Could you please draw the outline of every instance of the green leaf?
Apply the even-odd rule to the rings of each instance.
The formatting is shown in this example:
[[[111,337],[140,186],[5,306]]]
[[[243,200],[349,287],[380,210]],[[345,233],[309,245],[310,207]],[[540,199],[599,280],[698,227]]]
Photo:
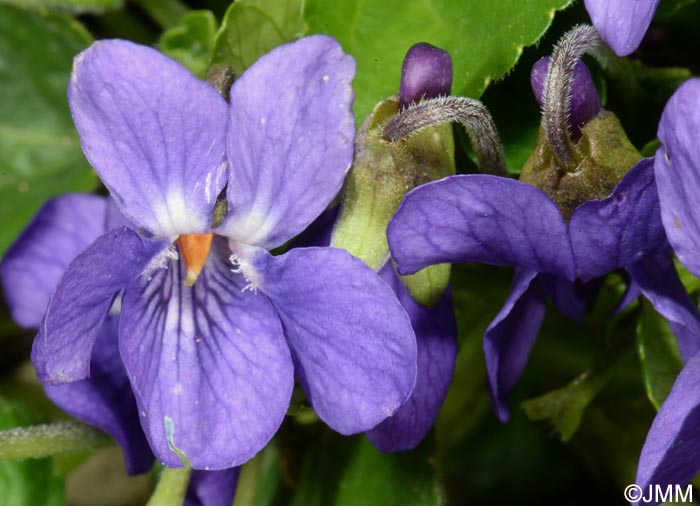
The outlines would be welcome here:
[[[0,212],[4,224],[0,229],[0,255],[46,199],[58,194],[73,191],[87,191],[95,188],[96,178],[83,155],[69,111],[66,96],[66,88],[74,56],[90,44],[91,38],[80,24],[67,15],[31,12],[4,5],[0,7],[0,125]]]
[[[184,16],[178,25],[168,30],[161,35],[159,42],[160,49],[166,55],[178,61],[200,79],[205,79],[214,50],[214,44],[218,26],[215,16],[210,10],[190,11]]]
[[[212,64],[222,64],[231,66],[238,75],[253,64],[258,58],[278,46],[296,39],[300,36],[303,29],[301,14],[302,0],[240,0],[231,4],[226,13],[216,39]]]
[[[100,13],[109,10],[120,9],[124,4],[124,0],[0,0],[0,3],[9,4],[24,8],[35,9],[41,9],[60,10],[76,14],[89,13]]]
[[[369,441],[363,437],[351,458],[341,480],[336,506],[403,506],[409,504],[413,506],[435,506],[443,504],[442,494],[437,481],[434,469],[430,465],[423,445],[416,450],[391,454],[383,454],[374,448]]]
[[[564,387],[549,392],[537,398],[526,401],[521,405],[529,419],[536,421],[548,421],[560,436],[562,441],[568,441],[574,435],[580,424],[585,410],[617,371],[619,365],[629,354],[634,336],[634,330],[635,314],[625,314],[612,319],[607,325],[605,346],[600,352],[593,365]]]
[[[665,0],[660,3],[657,9],[655,16],[659,18],[666,17],[675,14],[683,8],[687,6],[696,2],[698,0]]]
[[[407,2],[403,0],[351,0],[340,2],[329,0],[306,0],[304,7],[304,17],[310,33],[324,33],[334,36],[357,61],[357,73],[354,83],[356,94],[355,111],[357,122],[361,123],[377,102],[398,92],[402,61],[408,49],[417,42],[428,42],[451,53],[454,65],[453,94],[478,98],[491,81],[499,78],[515,65],[524,47],[535,43],[548,28],[556,11],[570,4],[572,0],[493,0],[426,0],[419,2]]]
[[[648,398],[654,406],[658,410],[670,391],[675,380],[683,365],[675,337],[669,327],[668,322],[655,311],[649,303],[642,301],[642,313],[637,328],[637,349],[641,364],[644,383]]]
[[[63,502],[63,482],[52,473],[52,459],[40,459],[15,462],[0,462],[0,494],[3,506],[23,506],[30,505],[61,506]],[[0,430],[13,428],[17,426],[34,423],[37,418],[21,404],[9,402],[0,397]]]

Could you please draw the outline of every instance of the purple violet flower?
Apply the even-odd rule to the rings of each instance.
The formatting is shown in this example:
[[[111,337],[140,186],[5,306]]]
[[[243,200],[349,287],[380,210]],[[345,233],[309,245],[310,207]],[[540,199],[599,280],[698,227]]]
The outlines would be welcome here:
[[[412,392],[416,375],[416,343],[409,319],[389,287],[362,262],[334,248],[297,248],[275,257],[268,252],[297,235],[323,210],[339,190],[351,162],[354,122],[351,110],[354,63],[329,36],[314,36],[277,48],[259,60],[235,82],[230,91],[230,107],[212,87],[153,49],[119,40],[97,42],[77,57],[69,87],[69,102],[85,154],[134,228],[122,226],[100,236],[72,261],[52,295],[31,355],[41,381],[55,385],[88,379],[92,349],[116,295],[123,291],[118,330],[119,351],[139,408],[141,424],[154,454],[168,466],[182,466],[181,455],[196,469],[227,469],[247,461],[270,440],[285,416],[296,374],[319,417],[343,435],[365,431],[394,413]],[[224,190],[229,210],[222,218],[215,202]]]
[[[584,0],[585,6],[593,24],[603,41],[611,47],[618,56],[626,56],[635,51],[641,42],[654,16],[659,0]]]
[[[687,361],[700,346],[700,323],[698,312],[679,280],[670,257],[662,224],[653,171],[653,159],[642,159],[622,178],[608,197],[602,200],[588,200],[576,207],[567,225],[560,210],[548,195],[527,183],[491,175],[457,175],[423,185],[408,193],[389,224],[387,235],[390,248],[400,274],[411,274],[427,266],[440,263],[473,262],[516,267],[512,289],[504,305],[484,334],[484,344],[490,392],[499,420],[506,421],[509,417],[507,397],[523,371],[545,315],[547,294],[551,297],[562,312],[575,320],[583,319],[591,282],[617,269],[625,269],[633,280],[630,295],[640,290],[669,321],[677,337],[682,356]],[[590,96],[591,91],[579,89],[593,84],[588,80],[577,81],[575,76],[572,95]]]
[[[700,79],[690,79],[680,86],[668,102],[663,112],[657,135],[662,144],[655,156],[654,170],[661,208],[661,216],[667,236],[680,262],[696,277],[700,276],[700,212],[696,202],[700,194],[700,151],[697,144],[700,131]],[[641,453],[636,482],[644,491],[650,486],[664,486],[668,484],[686,485],[700,469],[700,354],[696,353],[685,365],[676,380],[672,389],[653,422]]]
[[[69,194],[54,198],[44,204],[37,214],[7,252],[0,263],[0,277],[13,318],[25,329],[40,327],[45,308],[62,274],[73,259],[102,234],[128,222],[109,199],[95,195]],[[45,394],[63,410],[82,422],[98,427],[110,435],[123,448],[128,474],[138,474],[148,471],[154,462],[154,457],[140,424],[136,402],[119,355],[117,332],[119,317],[116,302],[102,324],[93,350],[90,365],[91,375],[87,379],[55,386],[44,385]],[[230,506],[235,492],[238,467],[219,471],[194,471],[188,486],[186,506]]]

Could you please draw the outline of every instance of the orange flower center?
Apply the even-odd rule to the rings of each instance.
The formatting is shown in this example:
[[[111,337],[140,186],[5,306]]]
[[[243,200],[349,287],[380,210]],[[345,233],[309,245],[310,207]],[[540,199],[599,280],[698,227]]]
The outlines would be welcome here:
[[[214,234],[208,233],[206,234],[190,234],[180,235],[176,241],[187,270],[185,286],[193,286],[206,262],[207,257],[210,250]]]

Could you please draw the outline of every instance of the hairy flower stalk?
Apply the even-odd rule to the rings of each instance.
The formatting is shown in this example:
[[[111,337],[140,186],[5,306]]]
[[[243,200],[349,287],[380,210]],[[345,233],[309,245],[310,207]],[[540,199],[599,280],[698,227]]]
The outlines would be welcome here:
[[[505,159],[499,136],[491,116],[485,106],[479,101],[471,98],[450,96],[434,98],[409,107],[391,119],[384,128],[384,137],[393,142],[404,138],[424,128],[442,123],[457,122],[463,125],[471,141],[477,157],[480,170],[485,173],[497,175],[507,175],[507,171]]]
[[[571,137],[569,118],[573,77],[577,63],[584,54],[594,54],[598,53],[602,43],[595,29],[588,25],[578,25],[564,35],[555,47],[545,82],[543,100],[543,121],[551,148],[553,152],[565,170],[570,171],[575,169],[575,152]]]

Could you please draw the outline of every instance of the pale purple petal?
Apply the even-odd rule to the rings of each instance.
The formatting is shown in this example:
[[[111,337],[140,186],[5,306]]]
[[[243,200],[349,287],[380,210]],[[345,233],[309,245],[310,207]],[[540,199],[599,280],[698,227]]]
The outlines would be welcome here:
[[[214,88],[196,78],[183,67],[154,49],[122,40],[107,40],[97,42],[76,57],[68,91],[70,107],[85,154],[111,193],[124,215],[138,226],[159,237],[208,231],[213,207],[220,192],[226,183],[225,136],[227,121],[227,104]]]
[[[184,506],[232,506],[239,474],[239,467],[217,471],[200,471],[196,470],[192,472],[185,499]]]
[[[574,263],[566,227],[562,215],[552,200],[537,188],[515,180],[489,175],[459,175],[426,184],[413,190],[407,194],[388,226],[387,236],[392,255],[397,263],[399,274],[411,274],[429,265],[450,262],[479,262],[494,265],[510,265],[541,272],[556,274],[574,280]]]
[[[656,250],[666,242],[659,209],[659,202],[653,171],[653,157],[642,160],[630,170],[616,186],[610,196],[602,200],[589,200],[577,207],[570,220],[569,231],[579,278],[585,282],[604,275],[614,270],[636,262],[646,255]]]
[[[585,5],[594,26],[599,33],[602,40],[608,44],[618,56],[626,56],[635,51],[641,42],[654,16],[659,0],[584,0]]]
[[[673,247],[679,260],[696,276],[700,276],[700,207],[697,200],[700,195],[700,149],[697,142],[700,137],[700,79],[691,79],[682,84],[668,102],[663,112],[658,131],[658,137],[662,144],[655,156],[655,176],[661,208],[663,224],[669,241]]]
[[[427,43],[422,42],[414,45],[409,49],[403,61],[399,95],[399,105],[403,108],[414,102],[418,102],[422,99],[427,99],[450,95],[453,75],[451,58],[448,52],[444,50]]]
[[[409,316],[416,335],[417,349],[417,372],[416,385],[411,395],[392,417],[388,418],[366,434],[369,439],[381,452],[391,452],[415,448],[425,436],[435,420],[446,396],[453,374],[457,351],[457,329],[449,288],[437,305],[429,309],[422,306],[414,301],[395,273],[392,264],[388,263],[380,272],[381,277],[391,286]]]
[[[14,320],[21,326],[26,328],[39,327],[50,297],[61,276],[71,261],[97,238],[105,232],[106,199],[95,195],[79,194],[70,194],[57,197],[46,202],[6,253],[0,264],[0,276],[8,305]]]
[[[676,337],[680,353],[684,361],[689,360],[700,348],[700,315],[697,308],[688,294],[678,276],[672,259],[668,253],[660,252],[653,255],[647,255],[643,259],[627,268],[634,281],[639,287],[642,293],[652,304],[657,312],[667,319]]]
[[[653,422],[642,449],[635,483],[647,491],[649,485],[660,486],[664,491],[667,485],[686,485],[700,469],[700,355],[696,354],[687,363],[676,380],[668,396]],[[659,504],[656,502],[644,502],[643,504]]]
[[[154,458],[140,424],[136,402],[119,355],[117,336],[118,317],[110,316],[104,322],[95,343],[92,357],[90,378],[57,386],[43,386],[47,396],[64,411],[85,423],[99,427],[115,439],[125,452],[127,471],[131,474],[146,472],[153,464]]]
[[[183,465],[174,448],[183,453],[195,469],[223,469],[239,465],[253,457],[272,437],[281,423],[288,406],[294,382],[293,365],[277,314],[269,300],[261,292],[245,291],[246,281],[242,275],[233,273],[225,240],[219,238],[214,243],[205,266],[193,287],[184,286],[185,268],[181,261],[171,260],[167,267],[153,272],[151,280],[143,277],[127,287],[123,297],[119,337],[121,354],[139,405],[142,425],[156,456],[168,466],[177,467]]]
[[[516,269],[511,291],[504,305],[486,331],[483,344],[486,361],[490,393],[497,416],[503,422],[507,421],[510,415],[507,405],[507,398],[524,370],[528,357],[537,337],[546,312],[546,295],[536,272]]]
[[[592,77],[587,67],[582,61],[578,61],[573,72],[569,111],[569,123],[574,139],[577,140],[581,135],[580,130],[586,123],[598,115],[602,107],[600,99]],[[540,107],[545,106],[542,99],[551,57],[542,57],[533,66],[530,79],[532,88]]]
[[[342,434],[351,434],[368,430],[395,413],[410,395],[416,380],[416,340],[409,318],[389,286],[364,263],[343,250],[331,248],[296,248],[274,258],[261,248],[246,254],[255,269],[259,289],[270,297],[280,316],[295,363],[295,371],[315,411],[330,427]]]
[[[46,315],[32,349],[32,361],[41,381],[55,385],[87,378],[90,373],[90,361],[93,344],[99,333],[116,294],[125,287],[127,283],[141,274],[152,259],[167,247],[167,243],[147,240],[127,228],[113,229],[96,239],[86,250],[73,260],[62,276],[48,304]]]
[[[262,246],[270,249],[283,243],[303,230],[322,212],[339,191],[353,158],[354,118],[352,111],[353,94],[351,84],[355,68],[354,60],[343,52],[339,44],[329,36],[315,35],[277,48],[261,58],[238,79],[231,88],[230,121],[227,142],[230,176],[228,187],[229,214],[219,232],[245,244]]]

